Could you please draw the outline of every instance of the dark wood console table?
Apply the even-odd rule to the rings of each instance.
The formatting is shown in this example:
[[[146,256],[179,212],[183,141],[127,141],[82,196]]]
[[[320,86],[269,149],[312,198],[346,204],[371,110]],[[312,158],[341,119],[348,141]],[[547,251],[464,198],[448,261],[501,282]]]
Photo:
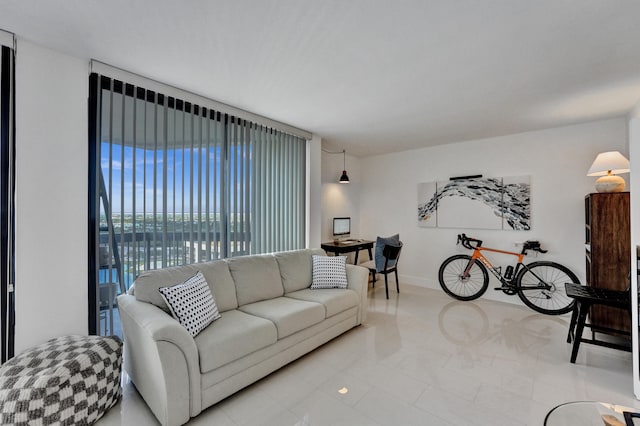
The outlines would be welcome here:
[[[321,248],[330,253],[334,253],[334,255],[337,255],[345,253],[355,252],[354,264],[358,264],[358,255],[360,250],[367,249],[369,256],[369,260],[373,260],[372,249],[375,241],[363,240],[344,240],[346,241],[332,242],[326,242],[321,244]]]

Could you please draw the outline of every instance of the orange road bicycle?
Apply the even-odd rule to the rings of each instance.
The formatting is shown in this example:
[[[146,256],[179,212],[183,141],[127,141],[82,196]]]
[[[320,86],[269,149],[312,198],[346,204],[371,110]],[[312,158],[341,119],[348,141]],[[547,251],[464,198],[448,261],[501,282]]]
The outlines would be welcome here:
[[[488,269],[502,284],[494,290],[500,290],[509,295],[517,294],[525,305],[538,312],[549,315],[558,315],[570,312],[573,308],[574,300],[566,295],[564,284],[568,282],[579,284],[577,277],[566,267],[558,263],[547,261],[540,261],[524,264],[523,260],[529,250],[541,253],[547,253],[540,246],[539,241],[526,241],[520,253],[482,247],[482,241],[459,233],[457,243],[474,252],[471,256],[462,254],[455,255],[448,258],[441,264],[439,271],[439,282],[444,291],[453,298],[460,300],[467,301],[476,299],[486,292],[489,282]],[[516,256],[518,261],[515,267],[508,265],[503,274],[500,266],[496,268],[482,252],[491,252]]]

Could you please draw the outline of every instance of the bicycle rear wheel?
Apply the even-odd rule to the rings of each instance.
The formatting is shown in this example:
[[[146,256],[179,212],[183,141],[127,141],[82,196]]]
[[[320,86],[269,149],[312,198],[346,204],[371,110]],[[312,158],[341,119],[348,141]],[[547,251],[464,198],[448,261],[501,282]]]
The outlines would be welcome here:
[[[481,263],[474,261],[470,269],[467,277],[464,277],[464,271],[472,260],[471,256],[462,254],[452,256],[445,260],[439,268],[439,281],[442,288],[447,294],[456,299],[464,301],[474,300],[481,296],[487,289],[489,281],[489,277],[486,268]]]
[[[567,295],[565,289],[565,283],[574,283],[579,284],[579,280],[574,273],[564,266],[555,262],[541,261],[531,263],[521,270],[516,278],[516,285],[518,295],[525,305],[538,312],[549,315],[559,315],[572,311],[575,301]]]

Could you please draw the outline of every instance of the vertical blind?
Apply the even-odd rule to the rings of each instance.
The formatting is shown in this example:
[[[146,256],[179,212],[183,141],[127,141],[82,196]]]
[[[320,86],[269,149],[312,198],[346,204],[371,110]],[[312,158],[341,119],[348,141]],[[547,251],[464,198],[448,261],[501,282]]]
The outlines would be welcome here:
[[[114,301],[115,295],[126,291],[141,271],[206,261],[227,257],[300,248],[304,246],[306,140],[200,105],[94,73],[90,77],[91,104],[90,113],[90,156],[92,161],[90,183],[90,246],[95,267],[90,269],[91,276],[90,303],[95,305],[89,319],[100,323],[100,333],[120,334]]]
[[[13,288],[14,278],[14,208],[15,176],[14,167],[15,145],[14,128],[15,124],[14,113],[15,104],[14,97],[14,59],[13,38],[0,31],[0,85],[0,228],[0,323],[1,327],[0,358],[0,363],[3,363],[14,355],[14,309],[15,305]]]
[[[300,248],[304,245],[305,225],[305,173],[306,154],[305,145],[292,135],[280,134],[258,128],[252,133],[253,149],[253,185],[252,198],[253,206],[251,211],[254,233],[252,240],[253,252],[260,253]],[[302,166],[291,167],[291,163]]]
[[[300,138],[269,129],[244,120],[231,118],[228,124],[229,172],[228,186],[231,190],[229,201],[229,208],[231,233],[240,237],[230,241],[230,256],[254,253],[263,253],[300,248],[304,246],[305,224],[305,214],[306,144]]]

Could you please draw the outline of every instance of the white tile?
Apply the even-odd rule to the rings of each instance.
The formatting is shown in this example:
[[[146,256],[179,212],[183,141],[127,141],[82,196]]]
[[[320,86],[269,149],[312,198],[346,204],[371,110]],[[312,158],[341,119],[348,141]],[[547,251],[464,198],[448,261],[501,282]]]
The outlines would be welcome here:
[[[365,382],[348,373],[340,372],[329,378],[327,381],[320,385],[319,389],[328,395],[336,399],[349,406],[353,406],[362,399],[362,398],[372,387],[372,385]]]
[[[472,402],[462,400],[457,396],[437,388],[429,388],[423,394],[416,403],[416,406],[424,411],[431,413],[441,418],[445,419],[449,422],[458,426],[471,425],[521,425],[528,424],[523,420],[514,420],[511,416],[507,417],[489,408],[477,405]]]
[[[581,387],[573,389],[569,389],[552,385],[538,380],[534,385],[534,391],[531,399],[535,402],[546,405],[549,409],[569,401],[583,400],[587,400],[586,394],[583,388]]]
[[[314,355],[320,360],[326,364],[335,368],[340,371],[350,364],[358,361],[368,355],[369,350],[367,342],[368,340],[368,325],[362,325],[351,330],[339,337],[318,348],[314,351]]]
[[[325,362],[321,357],[316,357],[314,353],[310,353],[288,365],[286,369],[298,378],[303,381],[316,386],[320,384],[339,370],[340,369]]]
[[[454,425],[443,418],[429,412],[421,410],[415,406],[399,400],[396,396],[380,388],[375,387],[368,392],[355,406],[356,409],[368,417],[383,425]]]
[[[303,380],[292,370],[285,368],[277,371],[252,386],[252,388],[256,388],[268,394],[272,399],[276,401],[276,405],[282,408],[288,408],[298,403],[316,390],[317,386]]]
[[[277,401],[264,391],[256,387],[249,387],[242,391],[219,403],[220,408],[233,422],[239,425],[246,425],[269,416],[273,416],[275,411],[282,409],[277,406]]]
[[[522,396],[504,389],[505,388],[487,384],[483,384],[474,402],[475,406],[484,408],[491,412],[499,414],[507,418],[511,418],[515,421],[521,420],[523,413],[529,413],[533,405],[533,401],[530,396]]]
[[[217,406],[213,406],[205,410],[198,416],[194,418],[188,422],[189,426],[206,426],[214,424],[217,426],[236,426],[237,424],[231,420],[227,414],[223,411],[221,407]]]
[[[410,375],[431,387],[435,387],[444,391],[455,394],[460,398],[469,401],[473,401],[478,393],[481,385],[481,383],[468,374],[468,371],[459,371],[452,369],[441,368],[437,369],[417,369]]]
[[[403,401],[410,403],[414,402],[426,388],[425,384],[411,377],[398,369],[393,369],[383,364],[377,363],[369,363],[354,367],[348,372],[364,382],[385,390]]]
[[[297,426],[302,424],[301,420],[291,412],[273,407],[270,411],[272,413],[265,413],[258,417],[253,419],[249,422],[245,424],[249,426],[255,425],[266,426]],[[215,426],[219,425],[213,421],[206,424],[210,425],[215,424]]]
[[[390,300],[385,300],[383,284],[368,294],[369,318],[367,322],[203,412],[188,424],[245,425],[464,425],[541,425],[548,410],[560,404],[578,400],[599,400],[640,409],[640,402],[633,396],[631,353],[582,344],[576,364],[570,364],[571,345],[565,342],[569,316],[551,317],[537,314],[523,306],[481,299],[471,302],[454,301],[441,291],[401,284],[401,295],[390,289]],[[125,379],[123,399],[98,422],[99,426],[122,425],[150,426],[158,424],[131,382]],[[349,390],[344,394],[337,393],[342,387]]]
[[[353,408],[327,395],[320,391],[317,391],[295,406],[290,409],[301,421],[301,425],[370,425],[374,426],[378,423],[368,418]]]

